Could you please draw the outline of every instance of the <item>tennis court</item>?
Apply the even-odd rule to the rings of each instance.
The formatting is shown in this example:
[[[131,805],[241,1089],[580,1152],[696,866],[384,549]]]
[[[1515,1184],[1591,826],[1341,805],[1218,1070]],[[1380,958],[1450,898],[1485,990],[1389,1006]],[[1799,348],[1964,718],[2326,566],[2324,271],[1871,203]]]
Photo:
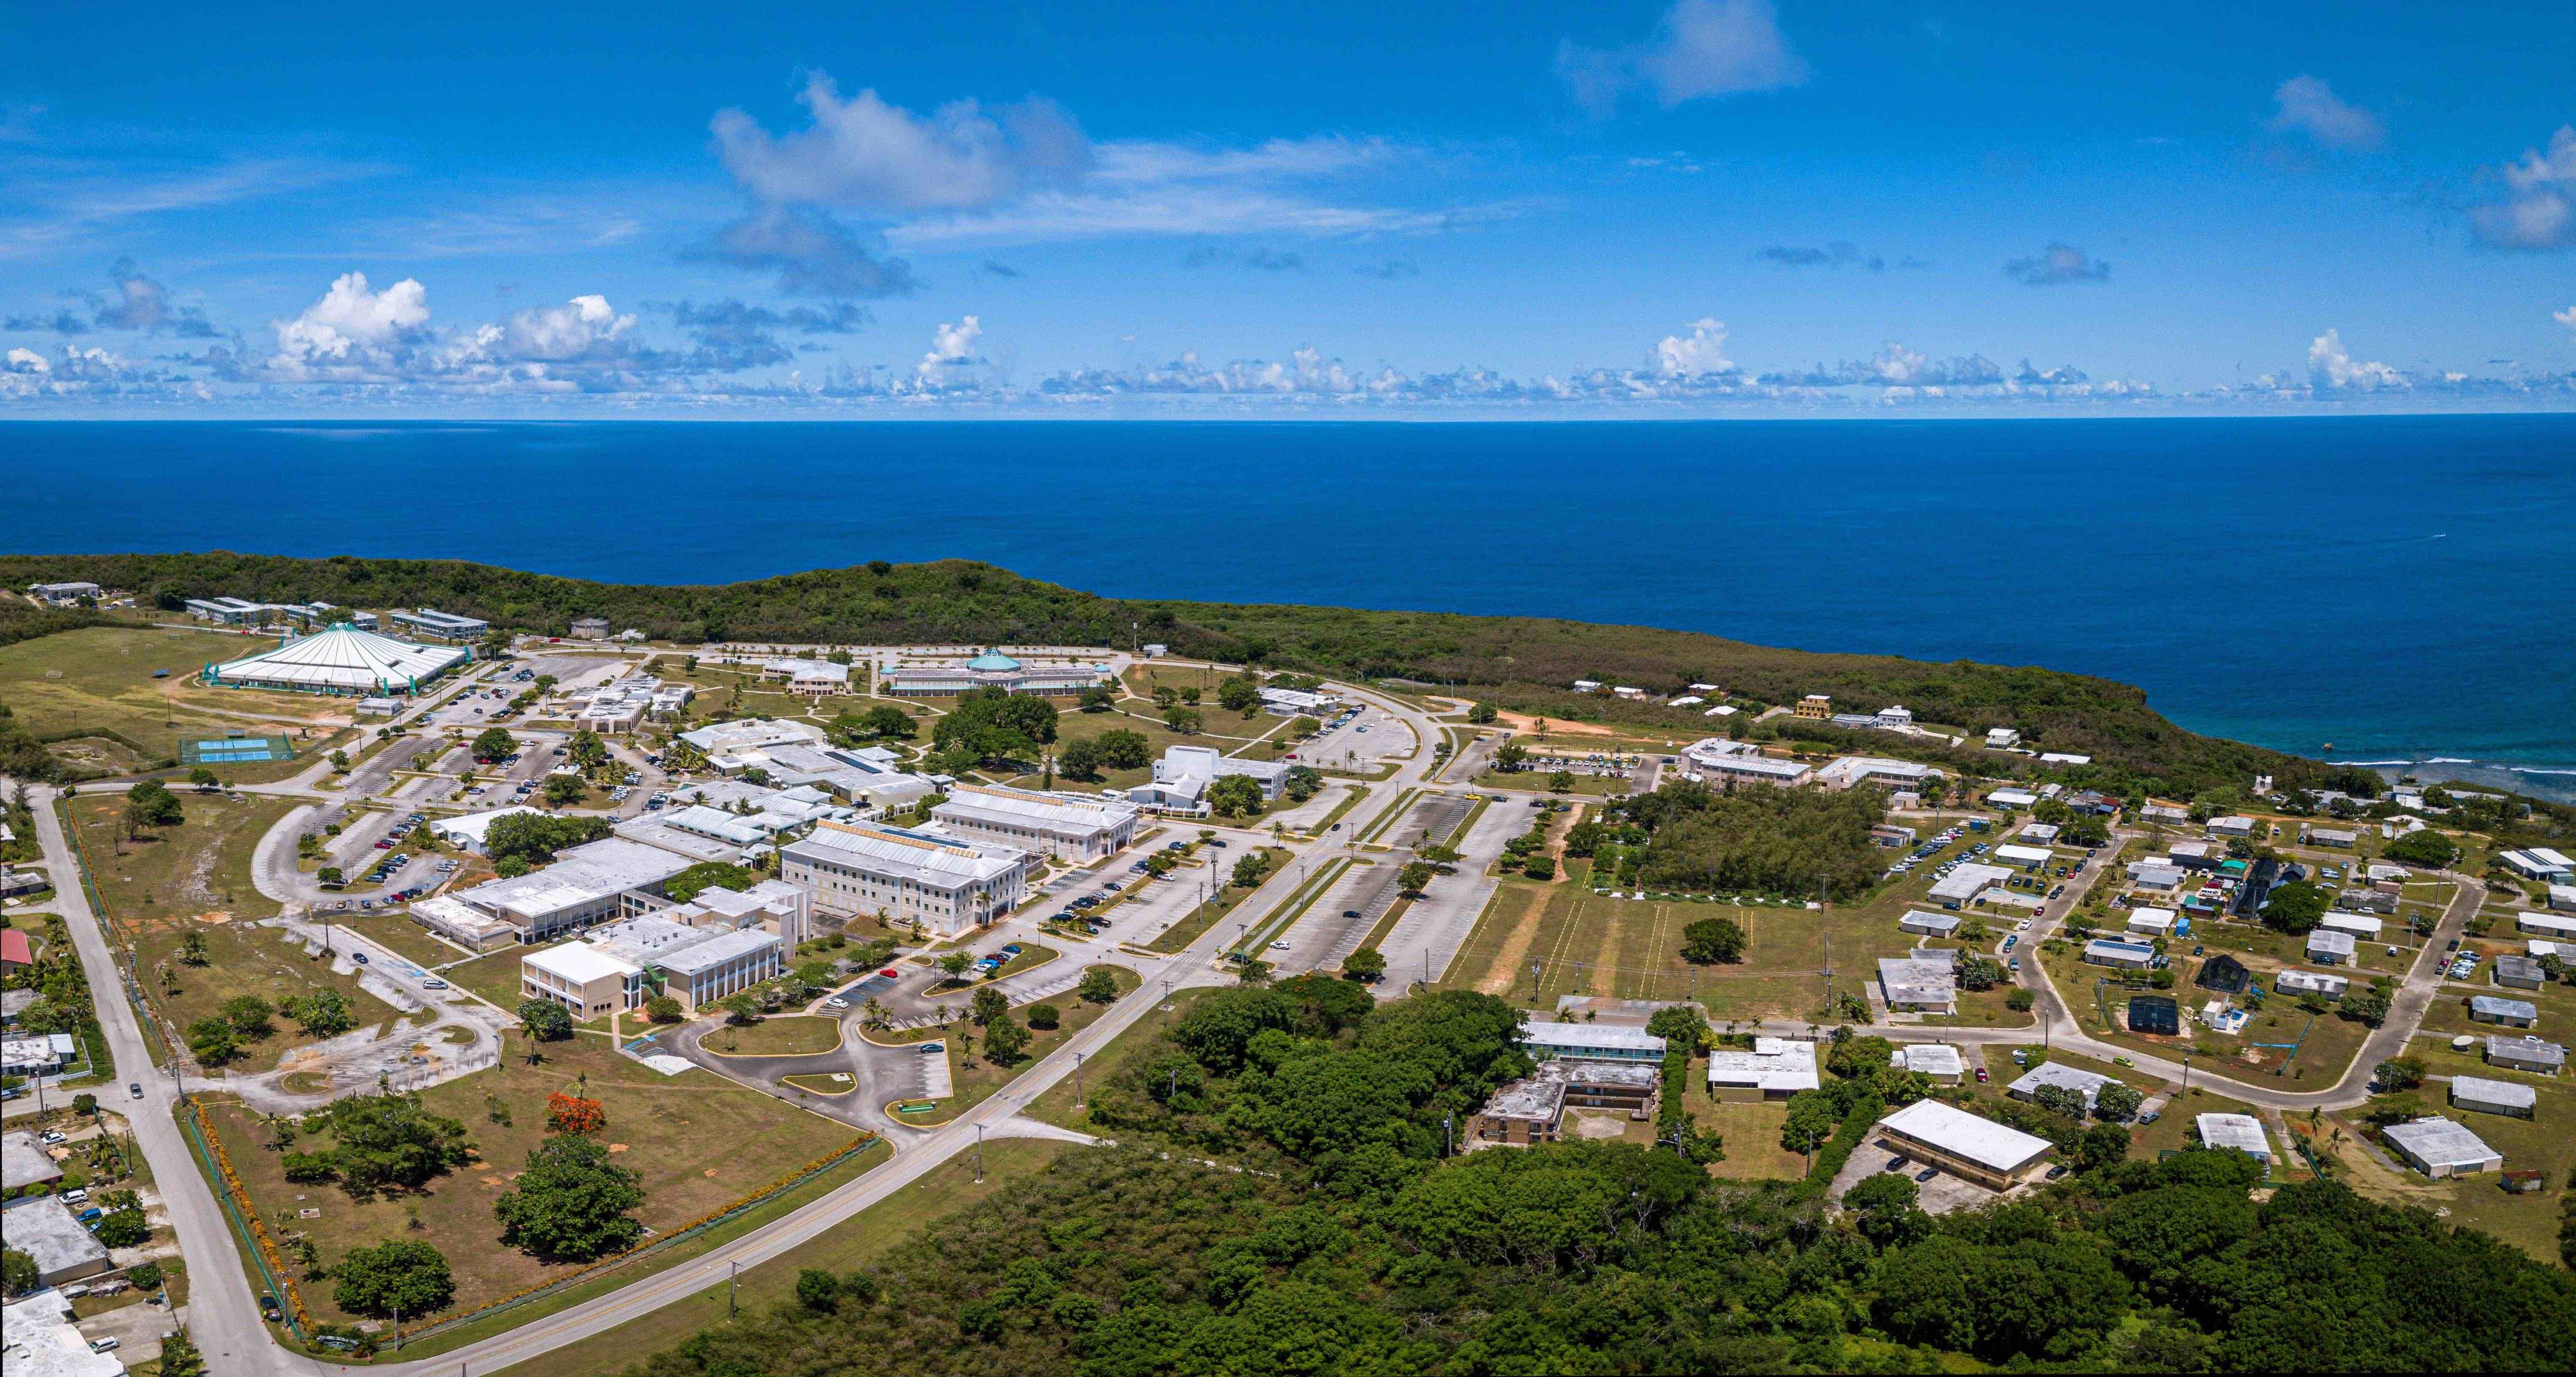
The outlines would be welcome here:
[[[287,737],[247,736],[184,738],[179,744],[179,759],[182,766],[237,764],[295,759],[291,743]]]

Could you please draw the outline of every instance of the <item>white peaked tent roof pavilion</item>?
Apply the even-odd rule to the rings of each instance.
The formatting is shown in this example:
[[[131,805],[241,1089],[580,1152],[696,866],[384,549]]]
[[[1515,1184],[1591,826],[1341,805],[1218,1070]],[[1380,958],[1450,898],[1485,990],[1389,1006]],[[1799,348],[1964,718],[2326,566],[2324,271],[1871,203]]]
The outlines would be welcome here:
[[[429,647],[402,641],[337,623],[321,632],[282,643],[278,648],[209,668],[205,677],[212,683],[347,693],[377,693],[409,689],[471,658],[470,652],[462,646]]]

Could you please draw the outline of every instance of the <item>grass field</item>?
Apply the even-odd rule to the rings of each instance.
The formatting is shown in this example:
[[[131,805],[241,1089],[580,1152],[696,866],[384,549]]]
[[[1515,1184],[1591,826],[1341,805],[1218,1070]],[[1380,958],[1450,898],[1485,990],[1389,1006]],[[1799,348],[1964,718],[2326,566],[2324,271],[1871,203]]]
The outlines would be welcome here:
[[[777,1258],[740,1273],[734,1298],[743,1317],[753,1322],[770,1303],[791,1295],[798,1271],[815,1267],[845,1274],[872,1262],[928,1225],[980,1202],[1017,1181],[1034,1175],[1078,1145],[1058,1141],[1010,1139],[991,1142],[982,1149],[982,1181],[976,1181],[976,1156],[971,1149],[941,1164],[914,1183],[843,1224]],[[720,1284],[545,1357],[544,1368],[553,1377],[606,1377],[635,1367],[655,1353],[683,1342],[699,1331],[727,1321],[728,1289]]]
[[[209,1113],[261,1216],[308,1233],[329,1266],[350,1248],[398,1236],[429,1242],[456,1262],[457,1312],[579,1269],[571,1264],[547,1265],[500,1245],[491,1207],[545,1133],[544,1097],[582,1085],[606,1106],[607,1125],[600,1135],[619,1163],[639,1173],[648,1200],[638,1215],[652,1229],[672,1229],[785,1176],[852,1141],[853,1130],[697,1069],[668,1079],[615,1053],[594,1039],[548,1044],[543,1064],[530,1068],[521,1057],[421,1093],[425,1107],[463,1122],[480,1159],[416,1192],[354,1202],[338,1189],[288,1184],[255,1115],[234,1105]],[[305,1286],[305,1300],[318,1319],[338,1318],[327,1283]],[[497,1099],[511,1123],[495,1123],[490,1110]],[[319,1218],[300,1218],[301,1209],[319,1209]]]
[[[346,720],[346,707],[338,701],[299,694],[208,688],[194,678],[206,663],[230,660],[275,646],[272,639],[211,632],[130,627],[91,627],[0,647],[0,696],[31,731],[41,735],[86,728],[103,728],[119,732],[160,755],[169,755],[179,731],[220,733],[231,728],[258,729],[250,717],[312,723]],[[154,670],[169,670],[168,678],[153,679]]]
[[[805,1055],[831,1051],[841,1044],[840,1024],[835,1019],[807,1016],[767,1017],[755,1023],[728,1028],[711,1036],[726,1055]]]
[[[2111,1017],[2105,1020],[2095,981],[2115,974],[2110,968],[2084,964],[2071,949],[2059,954],[2040,953],[2050,976],[2087,1034],[2123,1047],[2172,1059],[2187,1055],[2243,1080],[2278,1079],[2287,1087],[2330,1084],[2344,1073],[2371,1030],[2366,1025],[2332,1014],[2312,1016],[2290,999],[2274,995],[2238,1037],[2222,1036],[2188,1024],[2197,1036],[2171,1038],[2130,1033],[2124,1024],[2127,1001],[2132,993],[2160,993],[2176,997],[2187,1011],[2195,1011],[2211,994],[2184,983],[2169,991],[2129,990],[2115,980],[2105,993]],[[2298,1044],[2294,1056],[2288,1047],[2265,1044]]]
[[[1630,900],[1597,895],[1580,883],[1506,881],[1443,984],[1530,999],[1532,965],[1538,965],[1537,999],[1547,1005],[1563,994],[1703,1002],[1714,1020],[1810,1016],[1826,1002],[1828,946],[1837,989],[1856,992],[1878,956],[1898,954],[1913,944],[1895,925],[1904,905],[1881,900],[1859,908],[1807,909],[1795,906],[1742,906],[1682,901]],[[1750,940],[1740,963],[1697,967],[1680,959],[1684,931],[1693,921],[1728,917],[1746,929]]]
[[[1161,711],[1148,702],[1122,701],[1116,711],[1085,712],[1067,705],[1060,713],[1055,751],[1060,755],[1073,741],[1094,739],[1110,730],[1130,730],[1145,737],[1149,759],[1159,758],[1168,747],[1175,745],[1209,746],[1227,755],[1246,749],[1251,740],[1280,728],[1287,719],[1261,715],[1249,720],[1216,706],[1212,697],[1199,707],[1203,729],[1194,735],[1174,732],[1162,720]],[[1083,781],[1081,787],[1123,789],[1151,781],[1151,766],[1103,771],[1099,781]],[[1249,758],[1267,760],[1274,758],[1267,745],[1250,749]]]
[[[469,959],[469,954],[436,939],[417,923],[401,915],[376,913],[336,913],[329,916],[336,926],[360,933],[367,938],[426,968]]]
[[[1004,1087],[1078,1031],[1089,1026],[1116,1004],[1098,1005],[1082,1000],[1069,991],[1043,1000],[1058,1009],[1061,1023],[1054,1029],[1029,1029],[1030,1041],[1021,1058],[1008,1067],[996,1066],[978,1050],[969,1053],[966,1044],[970,1038],[977,1050],[983,1046],[982,1030],[964,1021],[943,1033],[955,1093],[934,1114],[907,1118],[906,1122],[926,1126],[948,1121]],[[1140,977],[1127,967],[1103,964],[1096,968],[1109,970],[1117,981],[1121,1000],[1136,998]],[[1013,1014],[1025,1024],[1025,1006],[1016,1006]]]
[[[2432,1076],[2471,1075],[2535,1086],[2539,1095],[2534,1119],[2524,1120],[2450,1108],[2444,1084],[2430,1081],[2416,1093],[2428,1110],[2462,1123],[2505,1158],[2505,1170],[2542,1170],[2549,1188],[2527,1195],[2504,1192],[2499,1173],[2437,1183],[2409,1170],[2399,1182],[2388,1182],[2381,1173],[2354,1173],[2353,1182],[2358,1189],[2400,1203],[2449,1209],[2449,1223],[2482,1229],[2546,1262],[2557,1260],[2560,1190],[2576,1170],[2576,1135],[2567,1128],[2576,1118],[2576,1089],[2563,1078],[2546,1078],[2489,1066],[2478,1053],[2458,1053],[2432,1039],[2418,1039],[2410,1049]]]
[[[1088,1128],[1087,1116],[1076,1106],[1083,1093],[1119,1073],[1125,1066],[1151,1048],[1163,1030],[1216,987],[1199,987],[1177,992],[1112,1040],[1104,1049],[1086,1059],[1078,1077],[1068,1076],[1038,1096],[1025,1111],[1029,1116],[1063,1127]],[[1131,994],[1128,998],[1151,997]]]

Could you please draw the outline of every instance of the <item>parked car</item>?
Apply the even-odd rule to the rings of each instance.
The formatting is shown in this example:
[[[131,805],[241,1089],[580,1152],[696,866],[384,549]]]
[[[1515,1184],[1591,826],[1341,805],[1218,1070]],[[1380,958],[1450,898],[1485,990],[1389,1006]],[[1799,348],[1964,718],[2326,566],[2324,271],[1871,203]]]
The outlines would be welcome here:
[[[1291,944],[1283,939],[1269,944],[1271,950],[1280,951],[1284,951],[1291,950]]]
[[[138,1099],[142,1098],[143,1093],[139,1082],[129,1082],[129,1098]]]
[[[1353,909],[1355,910],[1345,910],[1342,915],[1346,919],[1357,920],[1363,916],[1362,911]]]
[[[1911,1165],[1911,1160],[1909,1156],[1900,1154],[1891,1158],[1882,1170],[1890,1173],[1902,1171]]]
[[[1913,1176],[1918,1183],[1930,1182],[1939,1174],[1937,1166],[1927,1166]]]
[[[351,958],[354,962],[362,965],[370,963],[370,958],[368,954],[364,952],[351,952]]]
[[[423,981],[423,987],[427,989],[440,990],[450,988],[447,982],[442,979],[432,978]]]
[[[1975,1079],[1980,1083],[1986,1083],[1990,1080],[1988,1070],[1983,1066],[1978,1066],[1975,1070]]]
[[[41,1135],[41,1142],[48,1146],[61,1143],[66,1141],[66,1135],[58,1131],[48,1130]],[[67,1192],[65,1198],[70,1198]]]

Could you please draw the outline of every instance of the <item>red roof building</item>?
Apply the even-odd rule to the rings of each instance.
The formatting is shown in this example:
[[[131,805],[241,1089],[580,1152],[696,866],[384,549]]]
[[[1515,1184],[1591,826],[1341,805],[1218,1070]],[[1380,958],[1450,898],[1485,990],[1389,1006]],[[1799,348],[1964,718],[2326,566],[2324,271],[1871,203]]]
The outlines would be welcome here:
[[[14,928],[0,929],[0,966],[15,967],[24,967],[32,965],[32,952],[27,933]]]

